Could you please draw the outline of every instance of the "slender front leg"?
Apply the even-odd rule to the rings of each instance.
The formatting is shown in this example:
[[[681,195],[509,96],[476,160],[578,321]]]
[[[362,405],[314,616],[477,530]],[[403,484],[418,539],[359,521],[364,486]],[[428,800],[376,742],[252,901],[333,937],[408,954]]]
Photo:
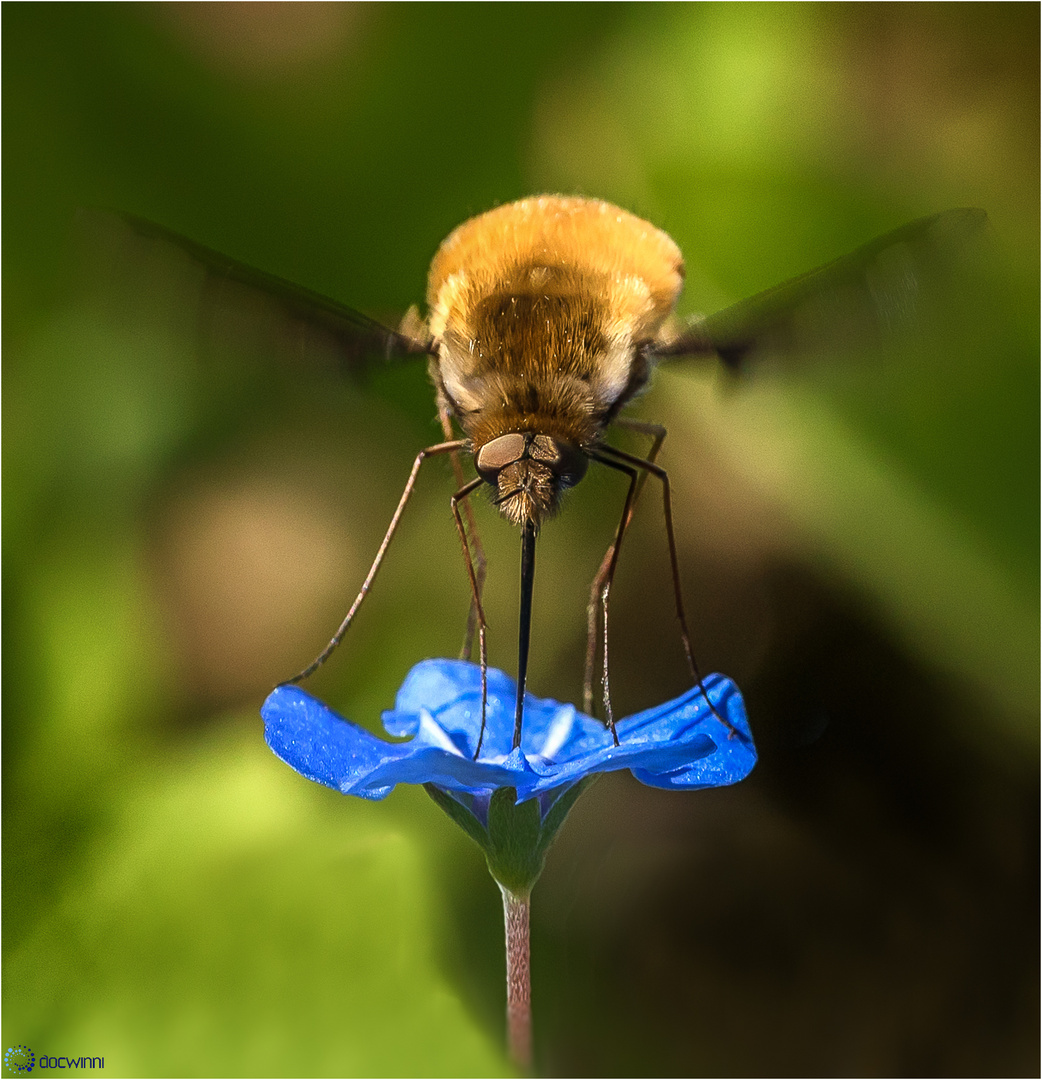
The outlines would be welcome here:
[[[725,725],[731,735],[735,734],[735,727],[719,713],[709,697],[693,653],[684,606],[680,582],[679,567],[672,516],[670,483],[665,469],[649,460],[643,459],[609,446],[599,447],[598,453],[609,454],[620,462],[614,466],[626,472],[623,464],[653,474],[662,484],[664,513],[677,617],[680,625],[683,648],[694,680],[713,715]],[[607,588],[603,593],[604,601],[603,605],[605,624],[607,623]],[[612,464],[605,457],[597,457],[605,464]],[[614,569],[613,563],[608,579],[608,588]],[[607,633],[605,625],[605,651],[607,648]],[[607,657],[605,656],[605,680],[607,671]]]
[[[600,595],[603,629],[603,670],[602,681],[606,723],[611,731],[615,746],[619,745],[610,698],[608,659],[608,620],[610,592],[626,525],[632,512],[632,508],[638,486],[639,474],[638,469],[630,465],[615,461],[596,450],[590,452],[590,458],[630,476],[630,481],[615,539],[609,551],[610,558]]]
[[[324,663],[340,643],[366,596],[374,580],[397,528],[406,505],[413,491],[420,468],[427,458],[446,453],[454,453],[467,447],[466,440],[456,440],[431,446],[420,451],[416,458],[398,505],[371,567],[356,598],[340,626],[327,646],[312,663],[288,680],[282,685],[298,683],[308,677]]]
[[[597,623],[602,591],[608,579],[610,568],[615,558],[616,541],[613,541],[607,552],[591,585],[587,611],[587,646],[584,670],[583,693],[583,711],[592,716],[593,698],[593,675],[596,657]],[[667,433],[662,425],[624,418],[614,421],[617,425],[654,436],[646,461],[655,462]],[[634,495],[633,504],[628,515],[624,517],[619,539],[628,526],[647,476],[647,472],[641,472]]]
[[[472,594],[472,609],[475,613],[479,635],[479,652],[481,676],[481,719],[479,736],[473,757],[477,761],[482,747],[486,723],[487,691],[487,666],[486,623],[480,596],[480,587],[459,507],[459,503],[463,500],[465,507],[470,505],[464,501],[484,481],[479,477],[465,485],[451,497],[450,504],[456,524]]]
[[[464,506],[467,527],[473,548],[475,567],[476,593],[477,603],[472,599],[468,614],[464,640],[459,659],[469,660],[471,656],[478,609],[485,579],[487,562],[476,524],[472,506],[469,501],[465,501]],[[451,459],[457,485],[460,490],[465,486],[466,481],[458,452],[452,452]],[[439,407],[439,418],[446,440],[451,440],[454,434],[449,412],[443,407]]]

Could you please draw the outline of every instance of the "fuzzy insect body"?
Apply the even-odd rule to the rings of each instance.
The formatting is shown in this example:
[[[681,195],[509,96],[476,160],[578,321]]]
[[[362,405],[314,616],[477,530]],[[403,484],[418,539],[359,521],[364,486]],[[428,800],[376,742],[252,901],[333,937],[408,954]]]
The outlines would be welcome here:
[[[604,201],[545,195],[503,206],[464,223],[443,242],[433,260],[428,281],[428,331],[434,354],[428,364],[441,410],[453,417],[469,440],[479,474],[497,487],[497,505],[515,525],[530,521],[536,526],[558,509],[562,492],[585,474],[586,458],[622,407],[645,386],[652,370],[650,352],[673,309],[683,284],[683,261],[679,248],[667,235],[646,222]]]

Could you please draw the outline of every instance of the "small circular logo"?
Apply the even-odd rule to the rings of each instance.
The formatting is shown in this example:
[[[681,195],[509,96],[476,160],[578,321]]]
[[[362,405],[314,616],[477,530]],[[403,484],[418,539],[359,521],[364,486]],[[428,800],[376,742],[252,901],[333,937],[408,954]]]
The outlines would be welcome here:
[[[7,1049],[4,1055],[4,1062],[7,1068],[17,1074],[30,1073],[35,1065],[35,1057],[32,1050],[24,1045],[15,1045]]]

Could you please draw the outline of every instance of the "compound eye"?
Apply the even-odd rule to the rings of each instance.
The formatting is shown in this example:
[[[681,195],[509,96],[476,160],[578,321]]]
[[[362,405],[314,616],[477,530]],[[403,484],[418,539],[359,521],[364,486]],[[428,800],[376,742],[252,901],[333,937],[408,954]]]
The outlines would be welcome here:
[[[583,451],[573,445],[565,443],[557,443],[558,459],[553,468],[555,473],[559,478],[563,487],[571,487],[578,483],[584,476],[587,470],[589,459]]]
[[[579,482],[585,474],[589,460],[582,451],[568,443],[562,442],[545,435],[538,435],[533,438],[528,454],[534,459],[546,464],[565,487],[570,487]]]
[[[554,470],[560,458],[563,445],[549,436],[540,434],[532,437],[528,452],[530,457],[548,465]]]
[[[522,433],[511,433],[497,437],[481,447],[475,457],[475,466],[480,476],[487,482],[494,485],[500,471],[508,465],[520,460],[525,455],[526,439]]]

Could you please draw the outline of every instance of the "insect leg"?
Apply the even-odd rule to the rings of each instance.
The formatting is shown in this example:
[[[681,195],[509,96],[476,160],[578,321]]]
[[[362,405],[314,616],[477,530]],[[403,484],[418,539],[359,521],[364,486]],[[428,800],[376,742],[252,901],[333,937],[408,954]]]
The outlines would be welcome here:
[[[476,524],[472,506],[468,499],[464,504],[467,527],[473,546],[476,582],[476,595],[479,602],[483,591],[487,562]],[[460,655],[461,659],[467,660],[471,659],[475,628],[477,624],[478,604],[472,600],[469,610],[464,640]],[[446,440],[452,440],[454,433],[452,428],[450,412],[443,408],[439,408],[439,418]],[[458,452],[452,452],[451,459],[457,486],[462,489],[466,481]]]
[[[603,668],[602,681],[606,723],[611,731],[615,745],[619,746],[610,699],[608,660],[608,618],[610,593],[623,535],[630,516],[638,485],[640,474],[637,468],[632,465],[622,463],[604,455],[597,449],[588,454],[594,460],[629,475],[630,481],[617,532],[609,552],[610,557],[600,592],[603,632]]]
[[[709,697],[693,653],[681,592],[679,569],[672,515],[670,486],[667,471],[652,461],[635,456],[606,445],[598,448],[598,454],[609,454],[621,463],[625,462],[631,467],[645,471],[656,476],[662,484],[664,513],[677,617],[680,624],[682,643],[692,675],[713,715],[726,726],[730,734],[736,733],[733,725],[719,713]],[[605,457],[597,457],[603,464],[612,464]]]
[[[592,716],[593,698],[593,679],[596,656],[597,622],[600,605],[600,595],[608,576],[610,566],[614,556],[615,542],[609,548],[591,585],[587,611],[587,647],[584,670],[583,693],[583,711]],[[653,442],[645,460],[655,462],[667,433],[662,425],[620,417],[615,424],[653,436]],[[634,497],[634,503],[622,526],[623,532],[628,526],[647,476],[646,472],[641,471]]]
[[[460,538],[463,555],[472,591],[472,610],[476,616],[479,638],[479,652],[481,676],[481,721],[479,735],[473,758],[477,760],[483,743],[486,721],[487,689],[487,668],[486,623],[480,597],[480,586],[459,506],[483,481],[480,476],[465,485],[451,497],[450,504]]]
[[[466,440],[454,440],[426,448],[417,455],[400,500],[371,567],[356,598],[335,634],[326,647],[312,663],[281,685],[301,682],[319,668],[328,658],[340,643],[366,596],[373,582],[396,530],[405,507],[413,491],[420,468],[427,458],[437,455],[455,452],[466,447]]]

